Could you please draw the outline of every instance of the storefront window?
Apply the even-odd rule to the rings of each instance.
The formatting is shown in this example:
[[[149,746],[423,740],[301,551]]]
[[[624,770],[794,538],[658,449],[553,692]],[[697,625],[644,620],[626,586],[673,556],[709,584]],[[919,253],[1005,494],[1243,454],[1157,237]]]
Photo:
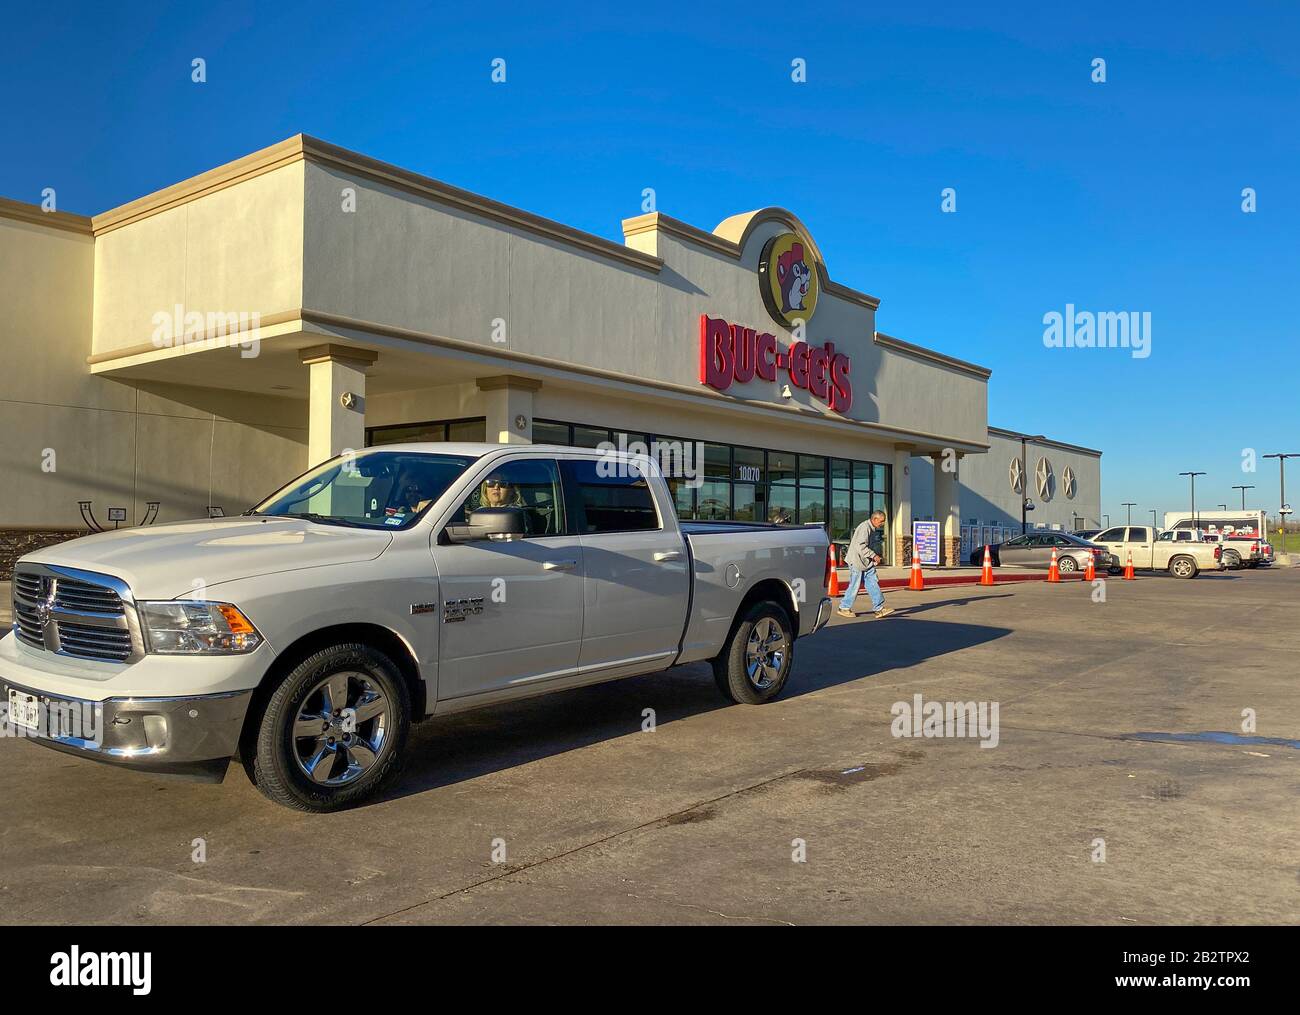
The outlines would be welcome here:
[[[573,429],[572,444],[577,447],[595,448],[611,440],[610,430],[605,429],[575,425]]]
[[[730,498],[731,488],[730,482],[707,480],[699,487],[697,503],[697,518],[704,520],[726,520],[731,518]]]
[[[567,446],[571,444],[570,426],[566,424],[540,420],[534,420],[533,429],[533,442],[539,444],[549,444]]]
[[[864,462],[853,462],[853,489],[858,492],[869,493],[871,489],[872,468],[870,463]]]
[[[679,519],[684,520],[691,520],[696,518],[695,503],[695,489],[682,479],[668,479],[670,489],[673,494],[675,505]]]
[[[691,439],[658,434],[627,433],[626,442],[630,446],[640,441],[681,448],[690,458],[665,463],[670,472],[689,471],[699,485],[691,486],[689,480],[668,476],[679,519],[686,520],[725,520],[824,524],[833,540],[847,542],[856,526],[867,519],[874,508],[889,511],[891,468],[886,464],[714,443],[697,443]],[[611,440],[617,447],[622,431],[552,420],[534,420],[534,442],[589,447]],[[421,427],[447,432],[443,424],[422,424],[402,429],[412,432]],[[402,436],[398,440],[439,439]],[[887,555],[893,547],[886,541]]]
[[[796,455],[788,452],[768,451],[767,459],[768,480],[773,484],[783,482],[794,482],[796,478]]]
[[[448,423],[447,432],[447,440],[451,441],[472,442],[486,442],[486,421],[483,419],[473,420]]]
[[[756,484],[736,482],[733,486],[733,518],[738,521],[765,521],[761,509],[761,502],[757,496],[758,488]]]
[[[854,527],[852,523],[852,496],[850,491],[844,490],[831,490],[831,506],[829,536],[832,541],[849,541]]]
[[[769,489],[769,499],[767,507],[768,516],[766,520],[770,522],[779,522],[790,524],[794,522],[797,508],[796,501],[796,487],[792,484],[771,485]]]
[[[402,443],[459,441],[464,442],[484,442],[486,438],[486,422],[484,417],[470,419],[448,420],[368,428],[366,432],[366,447]]]
[[[765,452],[759,448],[737,447],[734,450],[733,478],[736,482],[753,483],[762,483],[766,480],[765,459]]]

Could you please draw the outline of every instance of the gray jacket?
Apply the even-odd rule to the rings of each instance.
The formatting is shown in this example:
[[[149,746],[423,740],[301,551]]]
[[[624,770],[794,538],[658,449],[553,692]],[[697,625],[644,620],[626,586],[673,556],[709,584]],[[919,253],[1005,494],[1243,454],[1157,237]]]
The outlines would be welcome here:
[[[852,569],[865,571],[874,569],[883,556],[883,528],[873,528],[869,519],[860,524],[854,531],[845,555],[845,564]]]

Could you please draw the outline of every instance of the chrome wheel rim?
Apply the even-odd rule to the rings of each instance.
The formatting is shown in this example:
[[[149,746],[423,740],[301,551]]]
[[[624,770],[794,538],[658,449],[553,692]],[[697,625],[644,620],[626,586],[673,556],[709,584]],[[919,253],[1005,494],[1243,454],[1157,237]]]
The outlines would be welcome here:
[[[1185,561],[1179,561],[1175,563],[1175,574],[1181,577],[1185,577],[1191,573],[1191,566]]]
[[[316,684],[303,700],[294,721],[291,735],[295,759],[301,772],[315,785],[340,786],[354,782],[374,765],[387,740],[389,703],[385,694],[371,678],[361,672],[345,671],[330,675]]]
[[[1062,557],[1058,563],[1058,570],[1067,573],[1075,571],[1077,567],[1077,563],[1072,557]]]
[[[767,690],[780,680],[789,646],[784,632],[780,624],[770,617],[764,617],[757,622],[752,629],[746,645],[746,669],[748,680],[756,689]]]

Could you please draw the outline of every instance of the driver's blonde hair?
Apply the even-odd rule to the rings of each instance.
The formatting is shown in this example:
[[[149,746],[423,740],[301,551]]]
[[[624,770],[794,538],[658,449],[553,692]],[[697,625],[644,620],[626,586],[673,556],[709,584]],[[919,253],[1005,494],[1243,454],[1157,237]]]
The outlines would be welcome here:
[[[513,491],[513,495],[506,503],[507,506],[524,506],[523,498],[518,486],[507,478],[503,478],[503,482]],[[488,480],[495,477],[489,476],[482,481],[479,490],[479,495],[480,505],[486,505],[488,502],[487,498]]]

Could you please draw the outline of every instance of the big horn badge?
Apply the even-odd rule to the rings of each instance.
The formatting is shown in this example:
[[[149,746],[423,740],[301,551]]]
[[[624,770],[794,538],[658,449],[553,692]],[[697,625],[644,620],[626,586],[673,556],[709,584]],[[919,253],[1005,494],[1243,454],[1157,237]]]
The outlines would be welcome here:
[[[766,308],[776,322],[790,328],[798,320],[808,321],[814,313],[819,293],[819,277],[814,256],[807,243],[797,233],[785,232],[768,239],[762,251],[759,264],[760,290]]]

